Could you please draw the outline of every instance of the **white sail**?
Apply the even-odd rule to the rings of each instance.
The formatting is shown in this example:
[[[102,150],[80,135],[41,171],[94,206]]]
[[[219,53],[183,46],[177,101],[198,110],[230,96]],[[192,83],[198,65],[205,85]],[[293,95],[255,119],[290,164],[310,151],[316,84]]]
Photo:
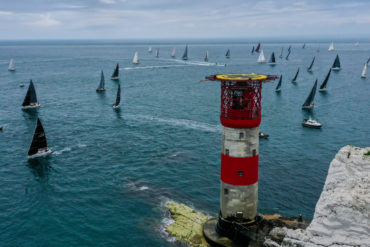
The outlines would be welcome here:
[[[258,63],[265,63],[266,61],[266,59],[265,59],[263,50],[261,50],[260,54],[257,60]]]
[[[329,47],[328,50],[329,51],[333,51],[334,50],[334,46],[333,42],[332,42]]]
[[[12,71],[16,70],[15,69],[14,59],[12,58],[9,63],[8,70]]]
[[[151,46],[148,48],[148,52],[151,53],[152,51],[152,47]]]
[[[176,55],[176,49],[174,47],[171,54],[171,57],[175,57]]]
[[[366,78],[367,68],[368,64],[366,63],[365,63],[361,76],[362,78]]]
[[[133,62],[132,60],[133,64],[139,64],[139,60],[138,53],[137,50],[134,55]]]

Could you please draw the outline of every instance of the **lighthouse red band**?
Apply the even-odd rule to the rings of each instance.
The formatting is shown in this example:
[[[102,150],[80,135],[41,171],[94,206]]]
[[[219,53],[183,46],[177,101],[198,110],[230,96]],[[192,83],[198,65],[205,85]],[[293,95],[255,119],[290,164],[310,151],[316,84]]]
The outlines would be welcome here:
[[[259,150],[259,131],[258,127],[261,122],[261,97],[262,83],[276,79],[276,76],[271,76],[252,74],[227,74],[223,75],[216,75],[207,77],[208,80],[221,81],[221,98],[220,121],[223,126],[221,164],[220,217],[227,220],[230,219],[241,218],[246,221],[253,220],[257,215],[258,191],[258,172]]]

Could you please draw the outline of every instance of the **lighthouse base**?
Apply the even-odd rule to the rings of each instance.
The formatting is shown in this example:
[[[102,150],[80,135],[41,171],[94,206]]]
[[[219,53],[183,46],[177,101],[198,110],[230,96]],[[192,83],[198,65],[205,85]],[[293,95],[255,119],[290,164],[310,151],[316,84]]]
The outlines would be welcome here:
[[[259,246],[263,246],[266,236],[269,236],[270,231],[275,227],[286,227],[289,229],[298,229],[296,228],[304,229],[309,225],[309,221],[299,218],[294,218],[282,217],[279,215],[267,215],[263,216],[257,216],[254,222],[240,223],[236,221],[226,221],[221,218],[213,218],[207,221],[206,222],[203,227],[203,235],[211,247],[236,247]]]

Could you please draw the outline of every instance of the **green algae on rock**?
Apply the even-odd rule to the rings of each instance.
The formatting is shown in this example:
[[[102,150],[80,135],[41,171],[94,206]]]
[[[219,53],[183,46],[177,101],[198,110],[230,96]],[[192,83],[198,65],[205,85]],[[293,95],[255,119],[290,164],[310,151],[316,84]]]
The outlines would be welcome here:
[[[167,207],[171,214],[171,216],[174,220],[174,222],[167,226],[166,229],[168,233],[176,238],[176,240],[184,242],[193,247],[209,247],[209,246],[203,236],[202,230],[204,223],[210,218],[203,214],[195,211],[195,210],[183,204],[178,203],[174,202],[168,202]]]

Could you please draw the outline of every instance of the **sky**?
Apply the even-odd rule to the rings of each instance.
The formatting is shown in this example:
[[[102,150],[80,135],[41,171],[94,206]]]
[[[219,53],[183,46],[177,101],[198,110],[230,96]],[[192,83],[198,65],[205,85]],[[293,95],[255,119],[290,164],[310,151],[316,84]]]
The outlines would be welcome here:
[[[242,38],[250,39],[268,37],[295,37],[299,38],[320,37],[326,37],[342,39],[351,38],[361,38],[370,40],[370,0],[223,0],[0,0],[0,39],[137,39],[187,39]]]

